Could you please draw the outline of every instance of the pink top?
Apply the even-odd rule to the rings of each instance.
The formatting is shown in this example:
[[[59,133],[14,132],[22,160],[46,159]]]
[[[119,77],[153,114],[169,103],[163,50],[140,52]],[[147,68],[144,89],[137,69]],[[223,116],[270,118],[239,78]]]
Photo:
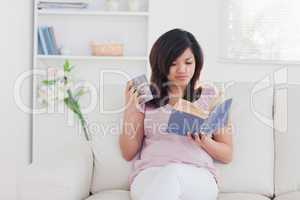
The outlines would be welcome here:
[[[188,139],[188,137],[171,134],[166,132],[169,117],[172,109],[171,105],[167,104],[161,107],[153,109],[143,105],[141,111],[145,114],[144,123],[144,139],[142,148],[138,155],[133,160],[133,168],[128,179],[130,185],[131,185],[135,177],[143,170],[150,167],[161,166],[171,163],[181,163],[190,164],[199,167],[206,167],[214,176],[217,183],[218,181],[218,174],[212,158],[207,152]],[[207,87],[205,85],[202,89],[201,97],[192,103],[205,111],[209,111],[209,103],[219,95],[218,90],[212,86]]]

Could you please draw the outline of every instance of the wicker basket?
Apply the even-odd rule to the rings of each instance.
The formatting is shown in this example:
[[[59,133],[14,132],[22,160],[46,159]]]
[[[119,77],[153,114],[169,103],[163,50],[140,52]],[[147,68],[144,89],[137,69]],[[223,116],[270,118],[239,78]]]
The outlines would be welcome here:
[[[101,43],[91,42],[90,45],[91,51],[93,56],[123,56],[123,44],[115,43]]]

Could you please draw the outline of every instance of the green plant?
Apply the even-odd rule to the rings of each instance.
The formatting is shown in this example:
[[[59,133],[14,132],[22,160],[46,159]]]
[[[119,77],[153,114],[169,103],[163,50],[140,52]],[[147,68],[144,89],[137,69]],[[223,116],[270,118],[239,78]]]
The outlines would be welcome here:
[[[63,101],[66,106],[77,116],[83,129],[86,140],[90,140],[89,136],[86,121],[82,113],[79,101],[79,97],[86,93],[86,87],[83,86],[75,89],[73,87],[73,83],[71,77],[71,72],[73,68],[68,60],[65,60],[63,67],[63,71],[59,71],[59,69],[55,68],[48,70],[48,79],[41,81],[41,85],[39,86],[38,93],[38,99],[41,104],[45,106],[51,103],[56,102]],[[51,75],[49,79],[49,70]]]

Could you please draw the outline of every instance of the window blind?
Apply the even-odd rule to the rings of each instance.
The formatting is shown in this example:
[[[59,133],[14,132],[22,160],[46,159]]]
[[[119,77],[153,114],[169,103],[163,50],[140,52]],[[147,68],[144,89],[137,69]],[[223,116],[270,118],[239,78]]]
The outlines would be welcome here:
[[[291,61],[300,62],[300,0],[223,0],[221,8],[221,40],[220,57],[224,59],[239,60],[277,61]]]

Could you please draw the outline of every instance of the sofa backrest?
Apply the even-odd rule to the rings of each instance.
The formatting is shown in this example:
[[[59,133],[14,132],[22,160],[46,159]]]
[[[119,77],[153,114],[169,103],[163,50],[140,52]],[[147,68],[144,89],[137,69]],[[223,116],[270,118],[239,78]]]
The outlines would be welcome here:
[[[216,163],[219,170],[221,179],[220,186],[220,192],[246,192],[255,193],[270,196],[274,195],[273,194],[274,183],[273,185],[274,154],[272,109],[273,101],[273,87],[259,83],[238,82],[233,84],[225,89],[225,97],[232,97],[233,101],[231,115],[233,126],[233,138],[234,146],[233,161],[229,164]]]
[[[233,137],[234,143],[234,157],[233,162],[227,165],[216,163],[221,176],[220,190],[223,192],[249,192],[262,194],[272,196],[274,187],[273,180],[273,174],[274,162],[273,157],[274,153],[273,138],[273,129],[269,125],[267,120],[272,120],[273,88],[267,88],[253,93],[253,88],[255,88],[255,84],[251,83],[236,83],[225,90],[225,96],[229,97],[233,97],[232,114],[231,114],[234,127],[234,133]],[[128,182],[128,176],[132,166],[132,161],[128,162],[123,159],[119,147],[118,141],[120,129],[109,132],[113,129],[103,129],[101,134],[95,135],[93,144],[95,160],[94,173],[92,188],[92,192],[96,192],[108,189],[129,189]],[[111,115],[106,115],[100,122],[107,125],[112,124],[116,125],[121,123],[122,113]],[[253,94],[253,107],[251,104],[251,96]],[[123,99],[115,100],[113,101],[119,101],[123,105]],[[114,91],[111,91],[111,95],[114,96]]]
[[[299,129],[300,121],[299,112],[300,114],[300,108],[299,104],[300,100],[300,81],[298,84],[294,83],[294,84],[277,85],[275,92],[275,143],[276,147],[275,168],[275,194],[279,195],[287,192],[298,191],[300,190],[300,175],[299,171],[300,167],[300,161],[299,157],[300,149],[300,133]]]

